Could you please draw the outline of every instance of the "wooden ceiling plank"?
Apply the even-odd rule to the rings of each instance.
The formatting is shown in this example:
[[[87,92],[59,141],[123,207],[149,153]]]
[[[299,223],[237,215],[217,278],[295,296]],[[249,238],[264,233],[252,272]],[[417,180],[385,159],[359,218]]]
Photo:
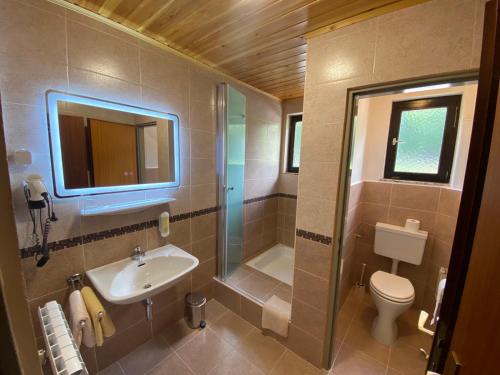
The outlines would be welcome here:
[[[295,79],[304,79],[305,75],[305,72],[294,72],[290,71],[290,72],[280,74],[280,75],[269,76],[257,79],[258,80],[254,80],[252,79],[246,80],[246,82],[252,85],[258,85],[270,83],[280,83]]]
[[[225,22],[230,19],[230,15],[233,10],[246,3],[253,3],[254,7],[258,4],[254,1],[248,0],[221,0],[212,0],[212,3],[206,1],[204,6],[200,8],[197,12],[193,12],[190,16],[185,18],[180,24],[177,24],[175,29],[168,32],[159,31],[162,37],[179,45],[183,45],[185,44],[178,41],[187,35],[189,35],[197,30],[202,29],[204,25],[212,24],[221,19]]]
[[[152,12],[147,10],[148,6],[153,2],[150,0],[146,0],[141,2],[139,6],[138,6],[129,14],[127,18],[130,22],[134,23],[133,20],[137,20],[137,31],[141,32],[145,29],[152,23],[162,14],[169,9],[176,0],[172,0],[162,1],[164,3],[161,5],[152,11]]]
[[[302,43],[291,48],[281,49],[285,44],[279,46],[275,49],[269,49],[265,51],[260,51],[254,54],[244,57],[241,61],[235,62],[231,62],[221,67],[230,71],[237,72],[253,67],[261,66],[273,62],[288,58],[306,53],[307,53],[307,43]],[[297,43],[291,43],[292,45]]]
[[[245,71],[242,71],[242,73],[246,73],[248,75],[264,70],[272,69],[274,68],[286,66],[289,64],[294,64],[302,61],[306,61],[307,54],[303,52],[303,54],[280,60],[273,63],[270,63],[264,66],[261,66],[250,69],[246,69]]]
[[[189,31],[188,30],[182,35],[174,36],[173,40],[180,45],[188,46],[192,43],[208,38],[230,24],[240,23],[263,11],[266,7],[283,0],[267,0],[266,5],[263,5],[263,1],[247,0],[242,0],[237,3],[229,12],[225,13],[225,17],[216,17],[208,22],[197,25],[193,30]]]
[[[255,20],[247,20],[244,25],[232,25],[224,30],[224,32],[212,38],[204,43],[200,48],[195,45],[188,47],[199,55],[205,56],[209,54],[214,50],[220,49],[224,46],[230,48],[234,45],[246,44],[250,41],[263,39],[267,36],[272,36],[274,32],[280,31],[288,28],[298,23],[310,20],[313,9],[320,9],[324,13],[329,11],[337,2],[347,3],[351,0],[319,0],[304,5],[300,7],[296,7],[291,11],[276,14],[275,17]],[[314,15],[318,14],[317,10]],[[353,0],[356,2],[361,0]]]
[[[275,74],[280,72],[284,72],[292,70],[299,71],[297,70],[303,69],[305,72],[306,66],[306,60],[292,64],[288,64],[270,69],[264,69],[259,72],[254,72],[249,74],[245,72],[234,76],[236,77],[242,77],[237,79],[246,80],[255,77],[263,76],[267,74]]]
[[[281,30],[277,30],[278,26],[274,25],[268,30],[260,30],[263,36],[260,38],[250,38],[246,35],[247,41],[241,39],[246,37],[242,35],[238,40],[229,44],[222,45],[208,53],[201,55],[209,61],[217,61],[217,66],[221,66],[233,60],[239,59],[247,55],[268,47],[282,42],[293,37],[301,36],[311,30],[330,23],[332,19],[344,19],[348,16],[342,12],[340,16],[333,10],[331,11],[322,13],[317,16],[293,25],[280,24]],[[344,6],[350,9],[351,14],[356,10],[351,8],[362,0],[358,0]],[[373,0],[374,2],[383,3],[395,0]]]
[[[279,89],[283,89],[293,87],[298,87],[299,85],[303,86],[305,81],[304,78],[300,78],[302,79],[294,79],[287,81],[283,82],[264,84],[256,85],[254,86],[266,91],[274,89],[275,88]]]
[[[339,21],[311,31],[304,35],[305,38],[310,38],[318,36],[353,24],[359,22],[391,12],[408,7],[412,6],[429,1],[430,0],[401,0],[381,7],[377,7],[344,20]]]
[[[244,22],[230,22],[223,28],[214,34],[200,38],[200,39],[185,47],[201,56],[209,52],[214,49],[238,39],[242,35],[256,37],[256,31],[265,26],[273,23],[281,19],[286,15],[298,11],[302,11],[312,4],[322,0],[288,0],[274,3],[269,7],[262,9],[262,11],[244,19]]]
[[[263,76],[257,77],[258,78],[251,77],[244,80],[249,84],[254,85],[266,82],[267,81],[272,81],[280,79],[284,79],[290,77],[297,77],[301,76],[304,77],[305,75],[305,70],[306,69],[303,68],[299,69],[289,70],[284,72],[272,74],[267,74]]]
[[[105,17],[109,18],[112,13],[114,12],[115,8],[119,5],[122,0],[105,0],[98,11],[98,13]]]

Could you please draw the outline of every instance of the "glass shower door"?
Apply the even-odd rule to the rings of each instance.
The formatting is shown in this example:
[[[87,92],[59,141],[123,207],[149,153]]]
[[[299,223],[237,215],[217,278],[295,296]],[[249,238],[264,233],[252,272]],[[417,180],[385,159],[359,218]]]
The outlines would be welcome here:
[[[219,203],[220,207],[219,218],[218,244],[219,266],[219,276],[224,280],[240,265],[243,255],[243,231],[245,163],[246,99],[244,95],[227,84],[220,84],[218,89],[218,112],[219,116],[218,131],[218,163],[219,185]]]

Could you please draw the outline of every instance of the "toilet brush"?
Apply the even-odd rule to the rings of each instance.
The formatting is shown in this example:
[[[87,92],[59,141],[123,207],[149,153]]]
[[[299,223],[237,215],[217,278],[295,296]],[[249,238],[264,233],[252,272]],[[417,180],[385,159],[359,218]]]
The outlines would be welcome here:
[[[366,263],[362,263],[361,266],[362,266],[361,271],[360,278],[358,282],[356,282],[355,286],[358,288],[364,288],[364,276],[366,267]]]

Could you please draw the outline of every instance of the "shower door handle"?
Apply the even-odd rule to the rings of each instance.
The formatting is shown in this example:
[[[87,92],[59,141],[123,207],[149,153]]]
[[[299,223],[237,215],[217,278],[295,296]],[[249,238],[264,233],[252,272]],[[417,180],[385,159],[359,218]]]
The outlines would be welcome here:
[[[232,186],[227,186],[226,189],[226,191],[233,191],[234,189],[234,187]]]

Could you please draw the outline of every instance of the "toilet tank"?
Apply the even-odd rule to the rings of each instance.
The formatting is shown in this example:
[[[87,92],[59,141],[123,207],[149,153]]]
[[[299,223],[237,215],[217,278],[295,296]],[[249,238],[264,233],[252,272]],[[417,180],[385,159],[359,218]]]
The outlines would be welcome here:
[[[425,246],[428,235],[426,231],[419,230],[413,231],[400,226],[383,223],[376,223],[375,232],[374,252],[377,254],[401,261],[417,265],[421,265]]]

